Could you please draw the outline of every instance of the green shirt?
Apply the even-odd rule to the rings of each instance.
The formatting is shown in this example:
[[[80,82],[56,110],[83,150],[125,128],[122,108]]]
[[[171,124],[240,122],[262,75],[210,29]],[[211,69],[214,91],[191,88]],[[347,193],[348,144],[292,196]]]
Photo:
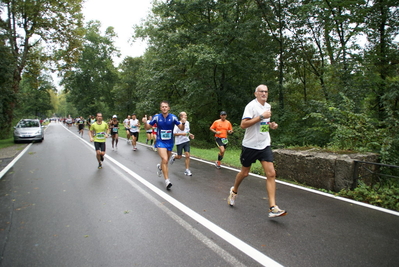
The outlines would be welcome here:
[[[104,142],[106,141],[106,137],[105,136],[107,133],[108,128],[108,124],[103,121],[102,122],[101,124],[96,123],[98,122],[93,123],[90,127],[90,132],[91,130],[93,134],[94,132],[94,142]]]

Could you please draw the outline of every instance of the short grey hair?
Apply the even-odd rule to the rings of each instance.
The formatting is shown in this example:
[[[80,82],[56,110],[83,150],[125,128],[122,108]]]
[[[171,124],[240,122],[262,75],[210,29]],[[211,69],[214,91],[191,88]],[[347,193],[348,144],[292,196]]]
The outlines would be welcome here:
[[[268,88],[266,85],[262,84],[258,85],[255,89],[255,91],[256,93],[259,88],[264,86],[264,87]]]

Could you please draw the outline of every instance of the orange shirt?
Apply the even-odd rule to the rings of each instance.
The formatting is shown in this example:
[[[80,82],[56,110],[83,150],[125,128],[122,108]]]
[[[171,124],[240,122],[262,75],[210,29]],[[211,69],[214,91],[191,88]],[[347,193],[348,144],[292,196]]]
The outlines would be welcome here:
[[[223,121],[220,119],[215,121],[214,121],[210,128],[216,131],[217,132],[222,132],[218,135],[219,134],[215,134],[215,137],[222,138],[227,138],[228,133],[226,132],[229,130],[233,130],[231,123],[227,120]]]

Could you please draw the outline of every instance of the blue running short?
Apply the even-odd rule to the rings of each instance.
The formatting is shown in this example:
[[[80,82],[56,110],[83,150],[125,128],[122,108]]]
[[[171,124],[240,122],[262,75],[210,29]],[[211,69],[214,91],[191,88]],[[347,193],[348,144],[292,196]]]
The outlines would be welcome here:
[[[172,151],[174,146],[174,144],[173,140],[168,142],[163,141],[158,139],[155,145],[156,148],[165,148],[169,151]]]

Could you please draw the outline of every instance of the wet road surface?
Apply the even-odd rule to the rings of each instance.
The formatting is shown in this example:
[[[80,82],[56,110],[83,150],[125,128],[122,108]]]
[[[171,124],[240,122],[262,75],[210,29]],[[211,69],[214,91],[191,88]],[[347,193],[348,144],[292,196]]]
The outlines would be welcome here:
[[[61,124],[51,123],[47,129],[44,142],[32,144],[13,167],[0,181],[0,249],[2,256],[0,266],[263,266],[396,266],[399,261],[399,213],[390,213],[343,201],[281,183],[277,184],[277,204],[288,211],[287,217],[268,219],[268,204],[264,178],[251,175],[242,183],[235,207],[230,207],[226,200],[237,171],[229,168],[216,169],[210,162],[191,160],[191,169],[193,176],[184,176],[184,160],[178,160],[169,167],[169,176],[173,185],[170,191],[165,190],[163,178],[156,176],[156,164],[160,162],[158,154],[145,145],[139,145],[137,152],[121,138],[116,152],[111,150],[111,139],[107,139],[107,153],[102,169],[98,169],[93,144],[88,141],[87,131],[83,139],[78,136],[76,128],[66,129]]]

